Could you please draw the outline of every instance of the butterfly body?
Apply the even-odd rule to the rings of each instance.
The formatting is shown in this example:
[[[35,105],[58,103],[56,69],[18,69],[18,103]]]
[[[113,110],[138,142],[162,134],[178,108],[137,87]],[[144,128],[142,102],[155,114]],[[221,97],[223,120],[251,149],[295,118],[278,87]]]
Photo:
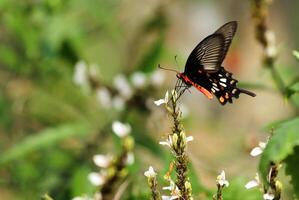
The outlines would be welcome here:
[[[249,91],[242,89],[238,88],[236,85],[238,81],[232,77],[232,73],[228,72],[222,65],[222,63],[225,57],[237,28],[237,22],[233,21],[225,24],[221,27],[213,34],[207,37],[199,43],[191,53],[187,60],[185,67],[185,71],[182,73],[178,73],[177,76],[187,87],[187,88],[193,86],[201,92],[210,99],[212,99],[214,94],[222,105],[224,105],[228,102],[230,103],[234,102],[232,98],[238,98],[240,93],[243,93],[251,96],[255,96],[255,94]]]

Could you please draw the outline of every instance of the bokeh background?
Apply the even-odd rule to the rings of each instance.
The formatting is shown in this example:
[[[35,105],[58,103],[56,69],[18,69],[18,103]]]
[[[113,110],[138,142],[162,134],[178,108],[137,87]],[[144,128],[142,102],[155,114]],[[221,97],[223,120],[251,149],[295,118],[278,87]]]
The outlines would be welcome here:
[[[158,144],[171,129],[171,118],[167,116],[163,108],[155,106],[153,101],[163,97],[166,90],[173,88],[176,78],[175,73],[156,69],[158,64],[165,67],[183,71],[185,62],[189,54],[198,42],[228,21],[237,20],[239,26],[224,65],[240,81],[240,85],[255,92],[258,96],[254,98],[243,95],[231,105],[221,106],[215,99],[211,101],[192,88],[190,93],[186,92],[180,101],[184,116],[183,121],[187,134],[193,136],[194,140],[187,149],[196,175],[198,193],[207,198],[215,189],[215,178],[222,169],[226,171],[228,180],[232,181],[231,188],[226,190],[232,194],[229,199],[238,199],[237,194],[247,195],[244,184],[253,178],[257,170],[259,158],[252,158],[248,152],[261,141],[265,141],[268,135],[264,128],[270,123],[295,114],[294,108],[275,90],[269,71],[262,66],[262,49],[256,40],[254,34],[254,24],[251,17],[251,1],[225,0],[221,1],[193,0],[180,1],[172,0],[63,0],[0,0],[0,185],[0,199],[10,200],[19,199],[38,199],[47,192],[55,199],[68,199],[83,194],[92,194],[95,188],[87,179],[88,173],[97,169],[92,160],[93,155],[99,153],[117,153],[119,149],[119,142],[111,130],[111,123],[117,120],[130,124],[135,142],[135,162],[128,172],[135,175],[122,199],[146,199],[149,191],[146,187],[146,179],[142,174],[151,164],[163,175],[171,158],[167,149]],[[277,1],[271,5],[268,24],[275,33],[278,50],[277,68],[286,83],[299,75],[298,64],[292,54],[292,50],[299,49],[299,28],[298,17],[299,1],[291,0]],[[282,180],[285,186],[284,194],[286,200],[291,189],[288,185],[288,177],[282,176]]]

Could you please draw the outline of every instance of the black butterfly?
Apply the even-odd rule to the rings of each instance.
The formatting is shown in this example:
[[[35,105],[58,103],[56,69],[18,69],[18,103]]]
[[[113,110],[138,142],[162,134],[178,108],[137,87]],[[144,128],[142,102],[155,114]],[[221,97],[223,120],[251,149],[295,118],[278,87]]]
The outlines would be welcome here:
[[[225,57],[227,53],[232,40],[237,28],[237,21],[233,21],[225,24],[216,31],[216,32],[202,40],[195,48],[191,53],[188,58],[185,67],[185,71],[182,73],[177,73],[178,81],[176,85],[176,89],[180,90],[181,95],[187,88],[193,86],[200,91],[210,99],[212,99],[214,94],[218,99],[221,104],[224,105],[228,102],[231,103],[233,102],[233,97],[238,98],[241,92],[253,97],[257,95],[249,91],[242,89],[236,87],[237,80],[232,78],[232,73],[228,72],[221,66]],[[181,84],[184,83],[184,86]]]

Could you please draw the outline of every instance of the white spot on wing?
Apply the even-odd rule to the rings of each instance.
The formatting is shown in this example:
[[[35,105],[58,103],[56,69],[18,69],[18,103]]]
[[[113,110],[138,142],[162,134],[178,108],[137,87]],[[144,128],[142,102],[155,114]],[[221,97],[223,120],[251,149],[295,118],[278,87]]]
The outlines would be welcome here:
[[[212,88],[217,91],[219,91],[219,89],[217,87],[213,86]]]
[[[215,93],[215,89],[213,88],[211,88],[211,90],[214,94]]]
[[[219,84],[224,87],[226,87],[226,84],[225,84],[221,82]]]
[[[225,83],[227,80],[226,78],[220,78],[220,82],[221,81]]]

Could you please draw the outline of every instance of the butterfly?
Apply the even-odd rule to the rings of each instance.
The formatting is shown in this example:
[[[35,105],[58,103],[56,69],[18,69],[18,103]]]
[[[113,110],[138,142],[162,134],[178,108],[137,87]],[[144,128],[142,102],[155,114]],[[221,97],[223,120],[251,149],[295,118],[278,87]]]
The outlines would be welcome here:
[[[222,65],[231,43],[237,29],[237,21],[231,21],[222,26],[212,34],[203,39],[194,49],[189,56],[186,62],[185,69],[182,73],[178,72],[177,75],[178,81],[176,85],[176,89],[180,90],[180,94],[192,86],[197,89],[210,99],[215,95],[220,103],[224,106],[227,102],[232,103],[234,98],[238,98],[241,93],[254,97],[256,96],[254,93],[237,87],[238,81],[232,77],[232,73],[228,72]]]

